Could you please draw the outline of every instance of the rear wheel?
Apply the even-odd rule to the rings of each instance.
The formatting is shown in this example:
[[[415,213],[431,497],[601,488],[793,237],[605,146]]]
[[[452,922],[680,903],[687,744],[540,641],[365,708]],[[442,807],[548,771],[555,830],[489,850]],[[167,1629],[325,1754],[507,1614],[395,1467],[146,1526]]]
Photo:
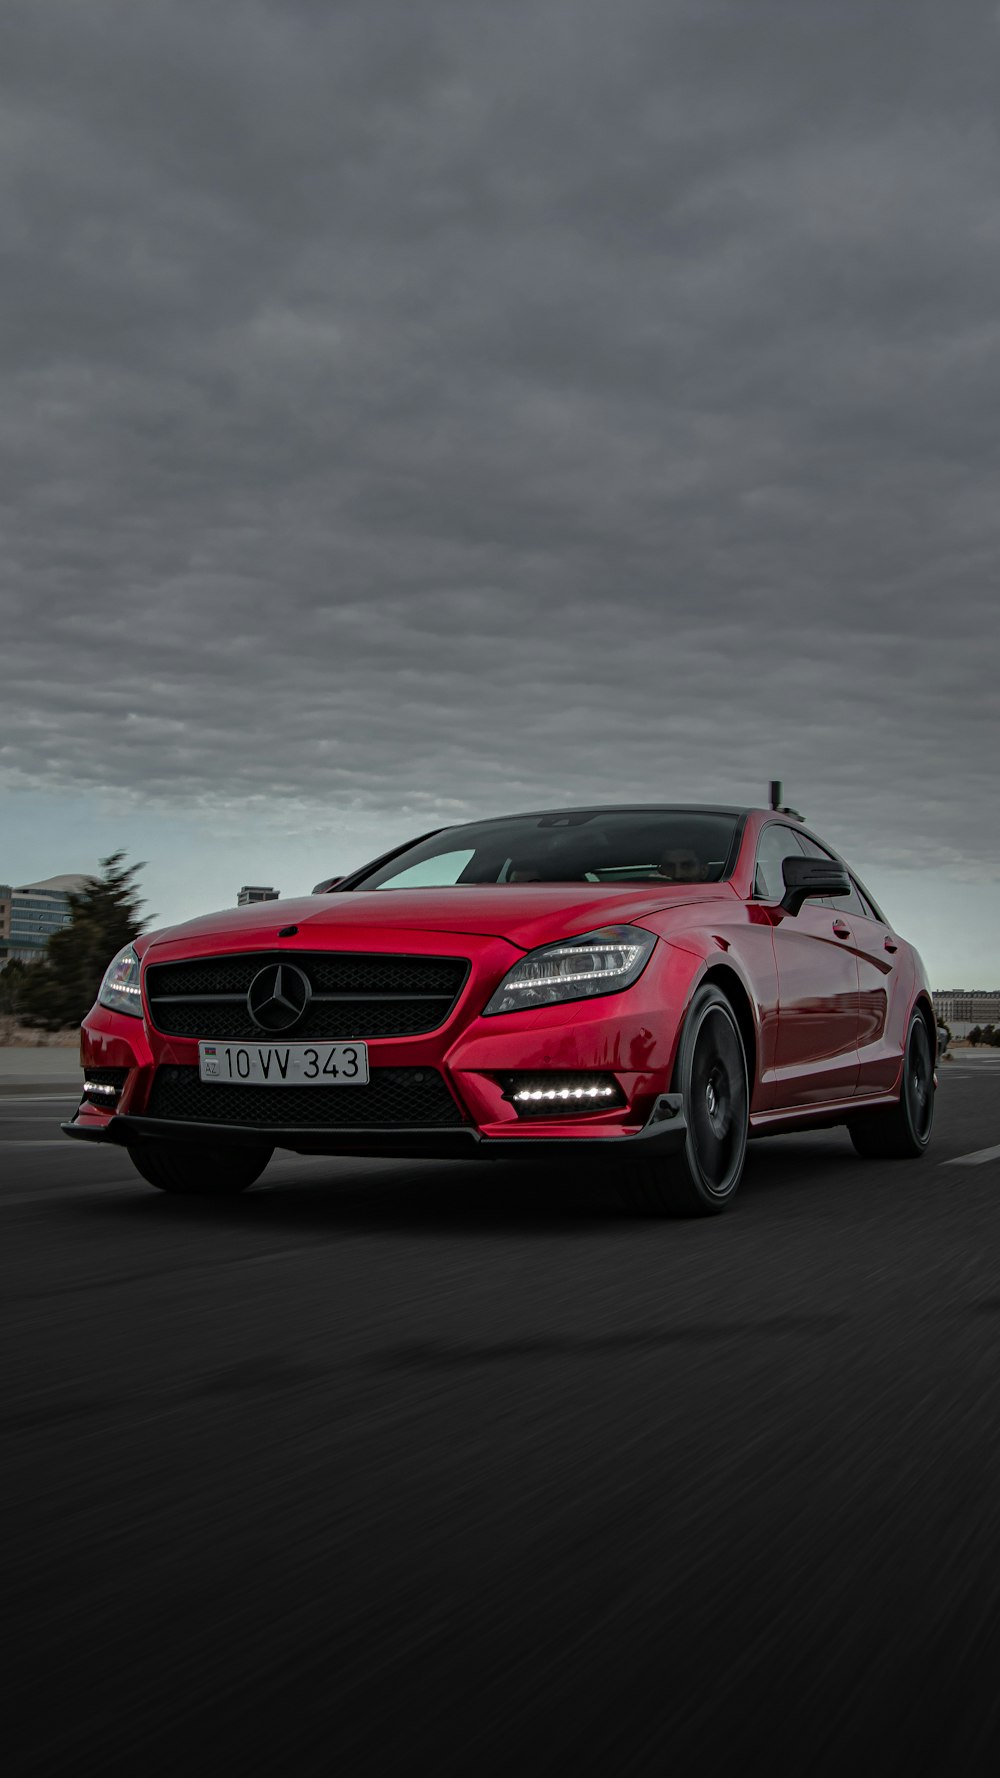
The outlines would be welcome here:
[[[128,1151],[133,1164],[146,1181],[160,1190],[179,1195],[202,1196],[229,1196],[238,1194],[253,1184],[263,1171],[274,1151],[267,1147],[212,1147],[166,1140],[138,1144]]]
[[[729,1000],[710,983],[696,992],[685,1020],[675,1072],[674,1089],[682,1095],[687,1130],[683,1152],[661,1159],[641,1157],[625,1162],[617,1184],[627,1206],[647,1215],[695,1216],[719,1214],[733,1200],[742,1174],[749,1128],[749,1087],[746,1057],[739,1027]]]
[[[893,1106],[863,1113],[848,1123],[848,1131],[856,1151],[865,1158],[918,1158],[929,1146],[934,1114],[934,1059],[928,1027],[920,1011],[912,1015],[908,1030],[899,1100]]]

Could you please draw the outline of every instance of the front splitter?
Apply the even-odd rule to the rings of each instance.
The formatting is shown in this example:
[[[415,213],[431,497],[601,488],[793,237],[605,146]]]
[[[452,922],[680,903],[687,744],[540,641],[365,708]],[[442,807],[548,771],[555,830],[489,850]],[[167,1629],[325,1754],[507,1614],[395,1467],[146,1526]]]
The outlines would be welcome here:
[[[442,1129],[402,1127],[327,1129],[218,1125],[118,1114],[102,1127],[68,1122],[60,1125],[65,1134],[76,1139],[130,1147],[143,1143],[167,1140],[201,1144],[208,1147],[241,1146],[280,1148],[303,1154],[411,1159],[502,1160],[529,1162],[550,1159],[554,1153],[600,1163],[634,1150],[647,1154],[668,1154],[683,1148],[687,1130],[680,1094],[659,1095],[644,1127],[630,1135],[563,1136],[488,1138],[471,1126]]]

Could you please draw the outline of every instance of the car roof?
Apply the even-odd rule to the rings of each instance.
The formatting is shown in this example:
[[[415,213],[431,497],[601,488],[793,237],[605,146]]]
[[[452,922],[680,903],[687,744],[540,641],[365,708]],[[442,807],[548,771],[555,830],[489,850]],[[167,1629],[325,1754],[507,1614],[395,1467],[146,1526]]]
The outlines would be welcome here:
[[[603,805],[583,805],[515,811],[503,815],[483,817],[474,821],[446,823],[444,827],[480,826],[507,821],[566,815],[613,813],[661,813],[672,812],[716,815],[738,818],[754,811],[744,807],[699,804],[664,803],[616,803]]]

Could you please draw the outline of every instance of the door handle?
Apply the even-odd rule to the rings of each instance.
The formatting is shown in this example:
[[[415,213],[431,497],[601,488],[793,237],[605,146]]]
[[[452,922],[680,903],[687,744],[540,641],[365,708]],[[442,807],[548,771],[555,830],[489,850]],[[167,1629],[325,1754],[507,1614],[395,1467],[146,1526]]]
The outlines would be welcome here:
[[[850,927],[839,921],[834,921],[832,929],[836,937],[843,939],[848,939],[851,935]]]
[[[891,953],[895,953],[899,949],[898,942],[892,937],[887,935],[884,939],[884,946],[885,950]]]

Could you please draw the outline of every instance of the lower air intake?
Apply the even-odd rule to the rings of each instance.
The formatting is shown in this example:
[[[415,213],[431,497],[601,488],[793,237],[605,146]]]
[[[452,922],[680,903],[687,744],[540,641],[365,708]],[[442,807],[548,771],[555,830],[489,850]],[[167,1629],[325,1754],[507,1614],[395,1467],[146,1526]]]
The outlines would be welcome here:
[[[201,1082],[196,1066],[165,1065],[157,1068],[146,1116],[212,1125],[258,1126],[274,1129],[334,1128],[453,1127],[463,1125],[463,1116],[440,1074],[432,1068],[373,1068],[367,1085],[332,1087],[273,1087]]]
[[[113,1110],[128,1078],[129,1069],[125,1068],[99,1067],[87,1067],[84,1072],[84,1083],[82,1096],[85,1101],[102,1107],[107,1110]]]

